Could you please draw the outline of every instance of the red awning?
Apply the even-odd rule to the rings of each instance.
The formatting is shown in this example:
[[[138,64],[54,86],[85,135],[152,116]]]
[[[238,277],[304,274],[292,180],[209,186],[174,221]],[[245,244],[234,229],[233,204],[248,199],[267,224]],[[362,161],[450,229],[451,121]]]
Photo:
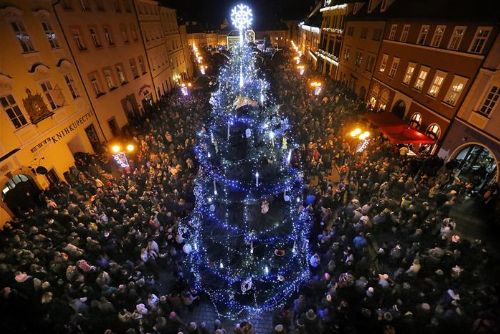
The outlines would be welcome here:
[[[388,138],[391,143],[396,144],[433,144],[434,140],[426,135],[412,128],[406,124],[401,125],[397,125],[380,127],[379,130]]]
[[[433,144],[434,140],[426,135],[411,127],[396,115],[390,112],[374,113],[371,112],[366,114],[367,119],[381,131],[389,140],[392,144]]]

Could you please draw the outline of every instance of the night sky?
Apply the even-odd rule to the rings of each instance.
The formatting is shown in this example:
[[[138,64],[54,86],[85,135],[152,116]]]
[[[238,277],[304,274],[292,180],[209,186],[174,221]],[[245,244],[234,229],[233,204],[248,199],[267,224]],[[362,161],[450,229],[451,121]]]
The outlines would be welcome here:
[[[318,0],[217,0],[160,0],[161,3],[178,10],[178,15],[186,20],[197,20],[201,23],[206,23],[212,28],[217,28],[225,17],[229,19],[231,7],[239,3],[245,3],[253,9],[255,22],[253,26],[269,25],[266,23],[279,21],[280,18],[287,19],[301,19],[305,17],[311,6]]]

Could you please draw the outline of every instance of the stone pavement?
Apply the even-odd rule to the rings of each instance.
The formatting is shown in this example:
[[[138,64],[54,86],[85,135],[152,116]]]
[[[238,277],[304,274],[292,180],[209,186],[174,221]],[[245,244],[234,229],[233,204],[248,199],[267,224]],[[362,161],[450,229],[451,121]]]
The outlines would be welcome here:
[[[214,322],[218,317],[215,308],[211,302],[202,300],[199,305],[194,308],[193,312],[184,314],[183,319],[186,323],[193,321],[199,324],[204,321],[209,329],[214,328]],[[235,321],[227,320],[229,319],[219,318],[222,322],[228,334],[233,333],[233,329],[237,323],[239,323],[244,320],[250,321],[254,326],[256,334],[272,334],[272,314],[269,312],[260,316],[249,318],[251,319],[242,319]]]

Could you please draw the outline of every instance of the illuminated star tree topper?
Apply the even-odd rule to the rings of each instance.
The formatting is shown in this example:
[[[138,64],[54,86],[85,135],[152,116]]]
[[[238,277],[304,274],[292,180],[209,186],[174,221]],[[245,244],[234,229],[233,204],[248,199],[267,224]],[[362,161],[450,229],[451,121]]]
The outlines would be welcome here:
[[[251,9],[247,5],[239,4],[233,8],[231,12],[231,20],[233,25],[239,30],[240,38],[240,43],[243,44],[243,36],[244,30],[250,27],[252,22],[253,16]]]

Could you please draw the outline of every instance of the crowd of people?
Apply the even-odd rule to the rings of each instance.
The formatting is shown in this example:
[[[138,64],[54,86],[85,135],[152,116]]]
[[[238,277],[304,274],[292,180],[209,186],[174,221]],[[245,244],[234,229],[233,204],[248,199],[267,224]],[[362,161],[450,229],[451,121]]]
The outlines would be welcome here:
[[[456,221],[450,217],[451,210],[463,200],[464,188],[438,161],[421,166],[399,155],[399,151],[380,137],[372,140],[362,152],[356,152],[357,144],[346,138],[343,132],[346,125],[358,119],[365,106],[340,84],[329,81],[322,96],[310,95],[305,80],[285,62],[292,57],[286,54],[267,65],[273,68],[272,87],[276,97],[289,117],[297,140],[302,145],[294,154],[294,163],[304,171],[308,186],[303,191],[315,199],[306,208],[314,218],[311,236],[311,278],[286,305],[274,313],[271,331],[277,334],[364,333],[493,333],[499,329],[498,282],[489,279],[493,263],[487,248],[478,240],[467,240],[456,233]],[[141,121],[131,127],[131,133],[138,149],[126,170],[117,173],[107,153],[100,156],[80,155],[67,179],[42,193],[42,205],[14,219],[0,232],[0,332],[5,333],[77,333],[256,334],[251,321],[244,321],[232,328],[225,328],[218,318],[208,323],[191,321],[190,313],[204,296],[193,290],[183,274],[183,239],[177,228],[180,220],[189,215],[194,205],[193,183],[197,172],[197,163],[193,151],[196,135],[210,111],[208,91],[201,90],[188,96],[173,95],[165,98]],[[337,177],[331,177],[333,169],[338,169]]]

